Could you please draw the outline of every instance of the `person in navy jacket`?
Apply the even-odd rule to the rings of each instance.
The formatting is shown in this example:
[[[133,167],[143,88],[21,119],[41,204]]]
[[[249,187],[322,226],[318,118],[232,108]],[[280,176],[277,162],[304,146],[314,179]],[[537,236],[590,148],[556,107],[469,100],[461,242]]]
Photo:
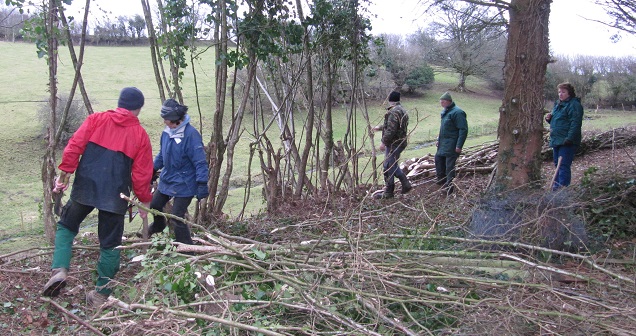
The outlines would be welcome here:
[[[179,104],[175,99],[166,99],[161,109],[161,115],[166,126],[161,136],[160,143],[160,150],[154,160],[154,168],[155,174],[160,171],[158,187],[154,194],[149,208],[161,211],[170,199],[173,199],[172,215],[183,218],[192,200],[196,196],[197,200],[205,199],[209,194],[208,187],[208,166],[201,134],[190,123],[190,117],[187,113],[189,107]],[[171,219],[176,241],[185,244],[193,244],[189,227],[183,221]],[[154,215],[154,221],[149,227],[149,235],[163,231],[166,226],[166,217]]]

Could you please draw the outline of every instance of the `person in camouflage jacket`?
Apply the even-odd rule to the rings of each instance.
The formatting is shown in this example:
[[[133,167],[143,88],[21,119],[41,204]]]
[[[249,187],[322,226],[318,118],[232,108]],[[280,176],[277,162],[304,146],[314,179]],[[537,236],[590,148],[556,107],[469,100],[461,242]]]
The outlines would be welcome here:
[[[373,196],[378,199],[394,197],[395,184],[394,179],[396,177],[400,180],[402,193],[404,194],[410,191],[412,187],[406,176],[399,166],[398,160],[402,151],[406,148],[407,142],[408,112],[400,105],[400,92],[393,91],[389,96],[389,105],[384,116],[384,124],[374,129],[378,130],[382,130],[382,142],[380,148],[385,150],[385,159],[383,165],[383,171],[385,182],[385,186],[384,191]]]

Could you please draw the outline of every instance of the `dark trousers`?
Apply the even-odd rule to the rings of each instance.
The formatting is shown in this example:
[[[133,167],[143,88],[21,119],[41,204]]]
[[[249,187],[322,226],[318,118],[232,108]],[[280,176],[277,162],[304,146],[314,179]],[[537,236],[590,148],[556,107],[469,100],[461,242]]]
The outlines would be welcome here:
[[[398,162],[401,152],[405,149],[402,147],[397,147],[387,146],[385,149],[385,159],[383,164],[385,184],[385,192],[389,193],[393,193],[395,188],[395,183],[394,178],[397,177],[401,181],[403,186],[407,184],[407,177],[400,168]]]
[[[99,210],[98,217],[98,234],[100,245],[100,254],[97,265],[98,278],[96,282],[96,289],[103,294],[108,295],[113,291],[108,285],[118,272],[120,263],[120,250],[114,250],[115,247],[121,245],[124,228],[124,215]],[[94,207],[81,204],[70,199],[63,208],[61,218],[58,224],[55,240],[55,247],[52,264],[52,268],[62,268],[69,269],[72,255],[72,246],[74,237],[78,234],[81,222],[94,210]]]
[[[439,155],[435,155],[435,163],[437,182],[438,184],[442,184],[446,187],[450,187],[454,178],[456,174],[455,166],[459,155],[455,155],[445,156]]]
[[[552,186],[552,190],[556,190],[562,187],[569,186],[571,182],[571,165],[573,161],[577,148],[577,146],[573,145],[564,145],[560,146],[553,147],[553,156],[555,167],[557,166],[559,157],[562,157],[561,162],[558,169],[556,173],[556,177]]]
[[[189,227],[182,221],[170,219],[174,229],[175,239],[178,242],[186,244],[193,244]],[[192,200],[192,197],[174,197],[173,205],[171,214],[183,219]],[[156,191],[150,204],[150,208],[156,210],[163,211],[164,206],[167,204],[172,197],[164,194],[158,191]],[[150,227],[151,231],[150,234],[162,232],[166,226],[166,218],[162,216],[153,216],[154,222]]]
[[[101,249],[110,249],[115,247],[121,245],[124,228],[124,215],[105,211],[99,209],[98,216],[98,235]],[[60,220],[58,224],[64,227],[75,234],[78,234],[81,222],[94,210],[94,207],[81,204],[70,199],[63,208],[63,212]]]

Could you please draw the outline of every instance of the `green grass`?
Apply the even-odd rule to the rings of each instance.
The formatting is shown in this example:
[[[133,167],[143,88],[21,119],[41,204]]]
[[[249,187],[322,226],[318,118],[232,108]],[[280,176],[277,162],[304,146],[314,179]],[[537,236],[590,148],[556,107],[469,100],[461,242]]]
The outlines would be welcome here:
[[[5,76],[0,76],[0,87],[3,92],[0,105],[7,115],[8,124],[0,136],[2,143],[0,147],[0,204],[3,210],[0,214],[0,238],[19,235],[42,227],[41,212],[42,199],[41,160],[44,153],[44,142],[40,135],[40,126],[38,122],[38,111],[47,108],[48,90],[48,69],[45,59],[38,59],[34,44],[0,42],[0,68]],[[144,92],[146,100],[140,119],[150,136],[153,144],[157,143],[164,125],[159,113],[161,104],[150,62],[149,49],[145,47],[87,47],[82,69],[83,79],[95,111],[115,108],[119,92],[124,86],[136,86]],[[207,114],[211,115],[209,106],[213,103],[213,76],[213,54],[203,54],[197,74],[203,85],[199,89],[202,98],[208,102]],[[69,91],[74,73],[66,49],[60,49],[61,58],[58,71],[59,93],[65,96]],[[199,117],[194,98],[194,88],[191,70],[185,72],[184,90],[194,123],[198,124]],[[78,89],[74,99],[82,99]],[[130,228],[136,230],[138,226],[134,221]]]
[[[48,76],[46,60],[37,58],[34,44],[0,42],[0,68],[5,75],[0,77],[0,89],[3,93],[0,104],[5,116],[4,132],[0,132],[0,207],[0,239],[43,232],[41,219],[42,189],[40,167],[44,149],[44,142],[39,133],[38,110],[46,109]],[[147,101],[139,118],[150,135],[156,153],[159,136],[164,126],[159,114],[161,103],[155,82],[148,47],[100,47],[88,46],[82,70],[84,81],[95,111],[115,108],[120,88],[127,86],[136,86],[144,92]],[[414,96],[403,95],[402,103],[409,112],[411,129],[409,146],[403,154],[402,159],[434,153],[434,140],[438,132],[440,107],[438,98],[443,92],[456,85],[457,78],[450,73],[438,73],[432,89]],[[470,130],[467,147],[495,139],[501,98],[487,89],[485,83],[470,77],[467,83],[470,93],[452,93],[454,100],[467,113]],[[193,124],[198,127],[200,119],[204,124],[203,137],[206,142],[210,137],[210,126],[214,111],[214,55],[208,50],[197,64],[197,75],[201,105],[201,115],[197,109],[192,69],[185,69],[184,89],[185,103],[190,106]],[[248,158],[252,116],[247,114],[244,121],[246,130],[237,147],[231,192],[224,211],[231,216],[237,215],[242,205]],[[587,112],[592,119],[584,122],[584,129],[605,129],[622,126],[635,120],[634,114],[615,111]],[[73,71],[65,49],[60,49],[59,91],[62,96],[69,92]],[[380,101],[368,101],[368,112],[373,126],[382,123],[385,108]],[[335,140],[341,139],[345,131],[346,120],[345,105],[334,111]],[[264,208],[260,186],[254,186],[247,212],[253,214]],[[360,112],[357,117],[359,144],[363,143],[366,124]],[[268,134],[275,147],[279,146],[277,128],[273,127]],[[305,117],[303,113],[298,113],[296,123],[299,130]],[[137,219],[125,229],[137,230],[141,224]],[[259,174],[258,158],[254,158],[253,175]],[[363,173],[370,177],[371,167]],[[6,241],[1,249],[11,246]],[[364,149],[371,150],[367,141]],[[75,99],[81,99],[78,90]],[[378,165],[383,160],[379,156]]]

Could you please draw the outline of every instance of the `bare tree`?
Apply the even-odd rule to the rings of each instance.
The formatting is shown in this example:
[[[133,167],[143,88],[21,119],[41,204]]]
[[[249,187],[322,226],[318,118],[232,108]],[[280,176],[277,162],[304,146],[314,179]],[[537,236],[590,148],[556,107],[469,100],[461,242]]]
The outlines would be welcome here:
[[[418,59],[415,55],[408,53],[405,42],[402,37],[403,36],[392,34],[381,34],[380,37],[382,43],[377,46],[376,54],[380,62],[391,75],[397,89],[401,89],[405,83],[407,75],[415,66]]]
[[[166,99],[166,94],[165,92],[167,89],[170,93],[169,87],[164,88],[164,82],[161,78],[165,77],[163,74],[162,58],[159,56],[160,52],[155,32],[151,14],[150,7],[148,0],[141,0],[142,7],[143,9],[150,47],[152,63],[159,94],[162,102]]]
[[[0,12],[0,37],[8,41],[15,42],[15,40],[21,36],[20,32],[24,25],[24,22],[29,19],[30,15],[21,13],[15,8],[3,8]]]
[[[450,69],[459,75],[459,81],[455,90],[461,92],[466,91],[466,79],[470,76],[484,76],[495,71],[500,71],[503,65],[503,50],[500,46],[504,35],[506,22],[501,12],[492,8],[471,3],[463,4],[459,1],[442,2],[438,6],[441,10],[441,19],[431,24],[429,31],[436,32],[435,36],[440,40],[432,54],[434,63]]]
[[[174,92],[174,95],[170,93],[170,97],[176,96],[176,99],[183,104],[183,95],[180,84],[180,69],[184,59],[183,48],[179,43],[175,43],[170,37],[170,33],[177,29],[173,23],[170,16],[166,12],[164,8],[163,0],[157,0],[157,5],[159,10],[161,31],[160,36],[164,41],[163,45],[165,54],[167,58],[170,69],[170,81],[166,82],[166,86],[171,88],[169,92]],[[168,86],[168,82],[172,82],[172,86]],[[170,4],[170,0],[166,2]]]
[[[389,72],[397,90],[405,89],[409,92],[413,92],[419,89],[424,89],[434,82],[434,72],[427,62],[431,54],[429,52],[437,42],[426,33],[422,31],[420,31],[405,39],[398,35],[384,34],[380,35],[380,43],[375,43],[374,47],[376,51],[377,63],[381,64],[387,72]]]
[[[314,112],[313,92],[312,57],[310,47],[309,32],[308,25],[303,24],[304,35],[303,40],[303,46],[305,54],[307,58],[307,89],[308,97],[307,97],[309,109],[305,126],[305,145],[301,153],[301,161],[297,163],[298,173],[298,180],[295,191],[295,196],[298,197],[301,195],[304,185],[309,182],[305,177],[305,173],[313,139],[312,135],[313,131],[315,111]],[[296,0],[296,4],[299,16],[302,22],[306,21],[302,11],[302,6],[300,0]]]
[[[63,6],[60,2],[58,9],[61,23],[66,35],[67,44],[73,65],[75,69],[75,74],[65,111],[63,115],[66,117],[71,106],[76,87],[79,86],[87,113],[92,114],[93,110],[81,73],[81,67],[83,63],[83,59],[85,47],[87,23],[90,5],[90,0],[87,0],[84,8],[84,19],[81,27],[80,50],[79,57],[76,55],[70,27],[65,15]],[[59,140],[59,134],[56,134],[56,144]],[[60,125],[64,125],[63,121]]]
[[[609,26],[631,34],[636,34],[636,2],[632,0],[596,0],[595,3],[599,5],[603,6],[608,15],[614,20],[606,22],[595,20],[596,21],[601,22]]]
[[[228,78],[228,59],[220,56],[228,54],[228,28],[230,20],[228,17],[228,9],[225,1],[221,1],[214,12],[215,31],[214,35],[215,53],[217,60],[215,68],[215,91],[216,93],[215,104],[210,141],[208,145],[208,163],[210,174],[208,185],[209,187],[210,195],[207,200],[202,206],[201,214],[210,214],[203,220],[207,220],[219,216],[219,213],[214,213],[215,209],[219,208],[217,200],[218,186],[221,175],[221,171],[226,145],[223,134],[224,116],[226,105],[226,98]]]

